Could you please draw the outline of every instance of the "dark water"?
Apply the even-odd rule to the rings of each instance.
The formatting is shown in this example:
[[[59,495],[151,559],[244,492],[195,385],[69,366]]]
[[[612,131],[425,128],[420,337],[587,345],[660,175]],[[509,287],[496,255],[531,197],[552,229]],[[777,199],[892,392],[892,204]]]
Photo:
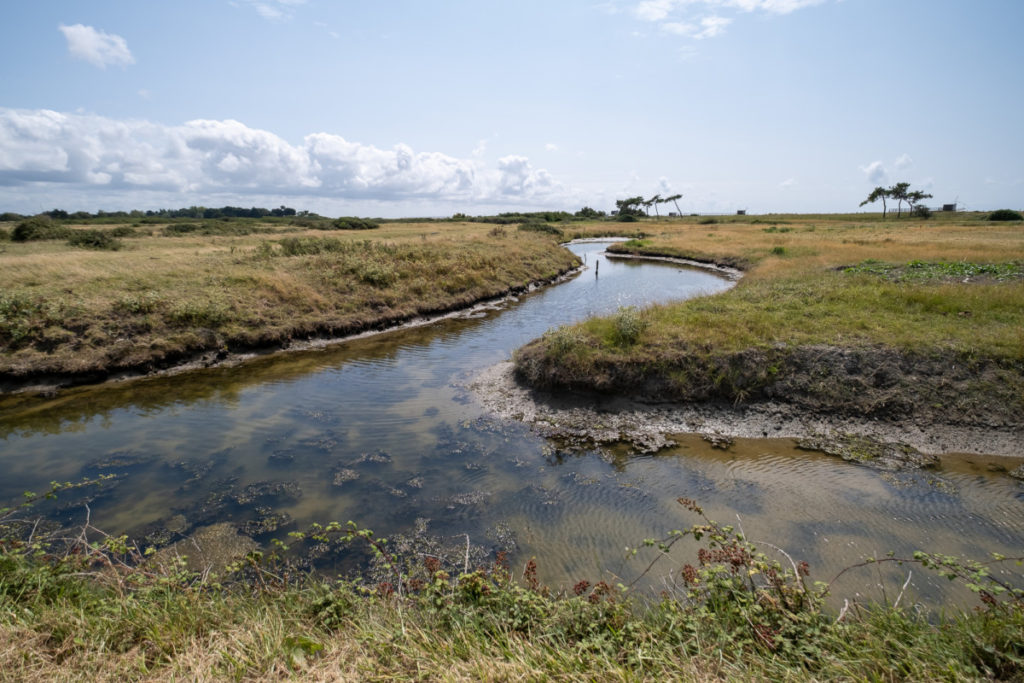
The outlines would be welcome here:
[[[70,493],[60,498],[55,519],[66,525],[82,524],[87,506],[95,527],[163,543],[215,522],[230,521],[265,542],[313,522],[354,520],[382,534],[409,533],[417,518],[428,520],[428,531],[444,539],[469,538],[485,547],[510,546],[518,563],[537,555],[542,578],[559,586],[581,578],[631,581],[647,562],[625,559],[625,547],[699,521],[674,502],[681,496],[697,499],[714,519],[741,526],[750,538],[776,545],[811,563],[814,578],[824,580],[861,558],[922,548],[983,558],[992,550],[1010,555],[1024,553],[1024,486],[994,469],[1018,464],[1008,459],[948,456],[941,471],[925,475],[888,475],[842,461],[795,450],[789,440],[740,440],[727,452],[713,449],[698,437],[679,437],[680,446],[648,457],[615,450],[567,455],[520,425],[493,421],[462,387],[475,372],[508,358],[514,349],[554,326],[629,305],[684,298],[725,289],[729,283],[706,272],[661,264],[607,261],[600,254],[605,244],[573,245],[592,267],[574,279],[496,309],[311,351],[262,358],[234,367],[69,391],[54,399],[6,398],[0,404],[0,501],[14,500],[25,490],[44,490],[52,480],[71,481],[108,473],[118,477],[101,489]],[[876,583],[898,593],[904,573],[864,574],[838,587],[848,593],[877,591]],[[934,582],[920,577],[911,582],[923,595],[938,595]],[[284,513],[291,522],[265,534],[267,518]],[[674,563],[692,561],[692,548],[683,548]]]

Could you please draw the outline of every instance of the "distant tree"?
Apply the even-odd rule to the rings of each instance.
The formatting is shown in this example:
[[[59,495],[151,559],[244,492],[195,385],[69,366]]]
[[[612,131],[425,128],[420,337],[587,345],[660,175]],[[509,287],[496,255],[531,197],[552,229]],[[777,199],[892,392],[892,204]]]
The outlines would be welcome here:
[[[660,214],[657,208],[659,204],[664,203],[660,195],[661,194],[656,194],[646,201],[646,206],[653,206],[656,213],[656,217],[660,218]]]
[[[599,218],[604,216],[606,214],[602,211],[598,211],[588,206],[585,206],[574,214],[575,217],[584,218]]]
[[[887,206],[886,201],[889,196],[890,198],[890,190],[879,186],[872,191],[865,200],[860,203],[861,207],[875,202],[881,200],[883,204],[883,217],[885,217],[887,213]]]
[[[642,196],[637,196],[615,201],[619,217],[630,216],[634,217],[643,216],[644,213],[641,207],[646,202]]]
[[[677,215],[683,215],[678,205],[677,200],[683,196],[682,194],[676,194],[665,198],[663,202],[667,203],[668,202],[672,202],[675,206],[677,210]]]
[[[910,207],[914,214],[923,217],[930,217],[930,212],[921,211],[921,209],[928,209],[920,203],[925,199],[933,198],[933,195],[929,193],[925,193],[921,191],[913,191],[907,193],[907,197]]]
[[[902,212],[902,203],[906,201],[909,202],[909,192],[910,182],[901,182],[895,184],[888,189],[889,196],[898,201],[898,217],[900,217]]]

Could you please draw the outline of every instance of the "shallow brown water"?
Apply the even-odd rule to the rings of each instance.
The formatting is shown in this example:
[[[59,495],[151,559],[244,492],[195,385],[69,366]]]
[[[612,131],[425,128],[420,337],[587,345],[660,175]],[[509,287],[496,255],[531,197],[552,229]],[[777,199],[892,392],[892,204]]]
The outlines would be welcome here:
[[[811,563],[814,579],[826,580],[863,557],[925,549],[982,558],[990,552],[1024,553],[1024,486],[996,469],[1018,461],[948,455],[937,473],[893,475],[796,449],[790,440],[739,440],[727,451],[714,449],[698,436],[678,436],[679,447],[640,457],[623,449],[565,454],[521,425],[492,420],[462,387],[469,378],[553,326],[628,305],[682,298],[724,289],[729,283],[709,273],[667,265],[609,261],[598,255],[605,245],[583,244],[572,247],[600,268],[497,309],[312,351],[263,357],[237,366],[67,391],[52,399],[9,397],[0,400],[0,500],[14,500],[25,490],[44,490],[51,480],[72,481],[100,474],[118,475],[104,490],[67,493],[53,507],[53,518],[66,525],[82,524],[88,507],[94,526],[156,543],[172,542],[195,529],[226,520],[249,530],[263,543],[313,522],[354,520],[383,534],[408,533],[417,518],[429,518],[428,531],[449,540],[464,534],[487,548],[511,544],[516,563],[537,555],[542,579],[561,586],[581,578],[631,581],[649,560],[626,560],[626,547],[698,521],[674,501],[681,496],[696,499],[714,519],[741,526],[750,538],[776,545]],[[838,586],[848,595],[899,589],[905,575],[894,570],[880,575],[860,572]],[[912,581],[914,595],[943,600],[939,584],[919,576]],[[252,522],[285,512],[292,523],[259,535]],[[345,566],[344,558],[321,558],[322,570]],[[692,561],[693,547],[680,547],[674,563]]]

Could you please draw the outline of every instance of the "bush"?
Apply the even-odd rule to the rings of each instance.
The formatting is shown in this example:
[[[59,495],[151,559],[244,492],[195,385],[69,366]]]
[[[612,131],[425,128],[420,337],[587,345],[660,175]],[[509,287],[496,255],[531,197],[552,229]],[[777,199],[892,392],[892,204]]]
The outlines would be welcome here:
[[[1019,212],[1008,209],[1001,209],[993,212],[988,216],[987,220],[992,221],[1022,221],[1024,218]]]
[[[370,220],[351,217],[341,217],[332,222],[333,229],[344,230],[366,230],[379,228],[379,224]]]
[[[201,226],[198,224],[192,223],[168,224],[164,229],[164,234],[168,236],[178,236],[195,232],[200,230]]]
[[[60,239],[67,239],[71,237],[72,229],[56,224],[49,217],[37,216],[24,220],[17,224],[11,234],[11,240],[20,242]]]
[[[123,243],[113,237],[110,233],[100,230],[91,229],[85,230],[73,231],[67,241],[68,244],[72,246],[92,249],[117,251],[123,247]]]
[[[563,237],[564,233],[561,229],[548,223],[534,222],[526,222],[528,223],[523,223],[518,226],[518,231],[546,233],[554,235],[558,237]]]
[[[611,342],[617,347],[628,347],[635,344],[648,326],[649,322],[644,314],[633,306],[628,307],[621,307],[612,319],[613,324]]]
[[[112,229],[109,234],[113,237],[117,238],[126,237],[134,237],[139,235],[139,233],[134,227],[128,226],[119,226]]]
[[[616,217],[617,222],[637,222],[638,218],[634,215],[629,213],[619,213]]]
[[[10,240],[10,233],[5,229],[0,228],[0,241],[6,241]]]
[[[600,218],[605,216],[605,212],[596,210],[588,206],[585,206],[574,214],[574,216],[580,218],[593,219]]]
[[[313,255],[317,254],[337,252],[346,249],[345,245],[340,240],[332,238],[315,238],[287,237],[278,241],[282,248],[282,255],[287,256]]]
[[[22,220],[26,218],[26,216],[19,214],[11,212],[0,213],[0,222],[14,222]]]
[[[924,219],[928,219],[932,217],[932,210],[928,207],[923,205],[920,205],[913,207],[912,216]]]

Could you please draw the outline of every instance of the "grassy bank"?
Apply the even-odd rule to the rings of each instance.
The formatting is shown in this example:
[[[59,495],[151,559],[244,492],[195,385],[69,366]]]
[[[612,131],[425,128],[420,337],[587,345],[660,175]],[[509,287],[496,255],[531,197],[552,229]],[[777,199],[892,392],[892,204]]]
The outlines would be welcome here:
[[[570,588],[554,589],[537,582],[535,560],[513,569],[498,555],[472,567],[459,553],[397,553],[383,540],[351,524],[320,527],[292,540],[293,546],[311,542],[368,551],[374,558],[366,572],[339,582],[306,577],[288,562],[289,550],[281,547],[271,557],[252,553],[217,574],[189,572],[183,562],[157,563],[137,548],[88,528],[63,541],[40,533],[28,541],[26,525],[0,513],[0,680],[522,680],[690,680],[749,679],[1020,680],[1024,673],[1024,593],[1003,584],[1004,568],[1019,558],[995,559],[984,565],[919,553],[897,562],[917,572],[935,571],[978,592],[978,608],[969,612],[929,613],[901,602],[899,585],[893,586],[891,603],[870,605],[846,599],[841,610],[826,609],[823,596],[837,587],[810,581],[808,567],[770,549],[768,557],[732,529],[708,520],[692,501],[680,500],[695,516],[695,526],[644,542],[636,551],[651,558],[650,570],[664,574],[666,591],[655,600],[634,597],[627,586],[583,579]],[[699,539],[700,547],[692,557],[682,557],[675,546],[682,539]],[[871,563],[850,571],[875,571]]]
[[[219,353],[287,345],[291,340],[317,336],[343,336],[465,306],[563,273],[576,265],[576,257],[557,246],[553,235],[468,223],[394,223],[372,230],[320,230],[279,223],[201,221],[187,224],[83,226],[61,225],[54,238],[0,242],[0,377],[13,385],[38,376],[100,376],[116,370],[166,367],[206,352]],[[67,233],[110,236],[85,240],[66,239]]]
[[[894,412],[902,416],[922,407],[948,420],[964,414],[964,402],[984,402],[970,411],[984,414],[989,408],[1010,419],[1024,409],[1024,230],[1018,225],[987,222],[983,215],[961,214],[930,219],[883,219],[879,216],[793,216],[694,218],[641,223],[647,237],[615,246],[611,251],[625,254],[679,257],[743,268],[745,275],[734,289],[714,296],[614,315],[555,330],[521,350],[516,358],[518,374],[536,386],[607,390],[666,400],[798,400],[807,406],[863,414]]]

